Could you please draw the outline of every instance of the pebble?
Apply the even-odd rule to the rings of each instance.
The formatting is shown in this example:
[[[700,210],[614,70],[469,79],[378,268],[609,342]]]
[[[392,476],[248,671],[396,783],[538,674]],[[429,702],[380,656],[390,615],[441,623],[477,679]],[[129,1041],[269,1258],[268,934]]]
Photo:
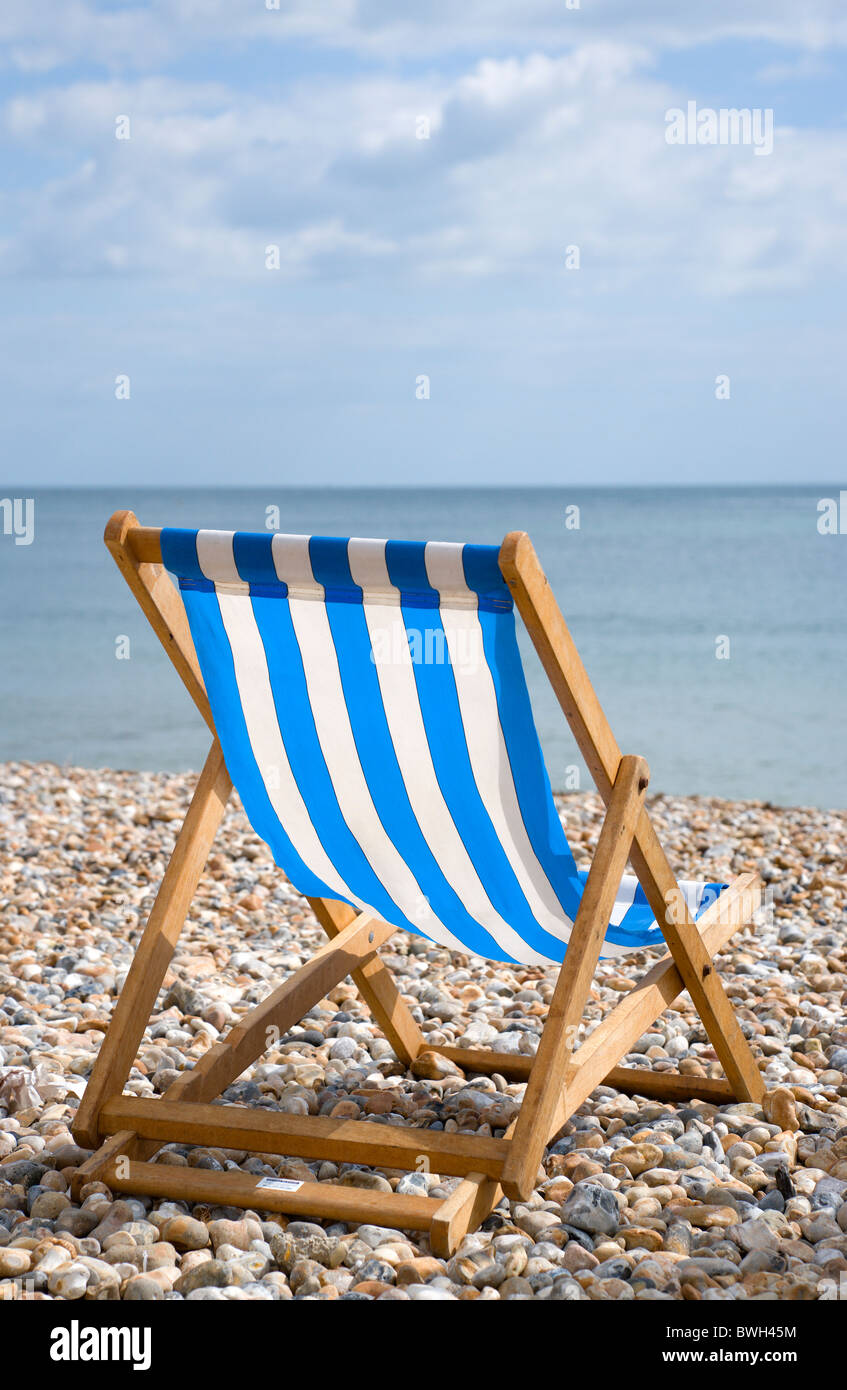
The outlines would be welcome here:
[[[205,1223],[186,1215],[180,1215],[168,1219],[161,1228],[161,1239],[174,1245],[178,1250],[185,1251],[201,1250],[210,1244],[211,1238],[209,1228]]]
[[[67,1300],[75,1300],[85,1297],[89,1279],[89,1272],[79,1263],[66,1263],[59,1269],[51,1273],[48,1277],[48,1287],[51,1294]]]
[[[780,1086],[766,1093],[763,1102],[763,1111],[767,1119],[778,1125],[781,1131],[797,1132],[801,1127],[797,1115],[794,1094],[786,1087]]]
[[[606,1188],[586,1181],[577,1185],[562,1207],[562,1222],[589,1233],[615,1234],[620,1224],[620,1207],[615,1195]]]
[[[763,1104],[660,1103],[599,1087],[550,1146],[529,1201],[501,1204],[449,1261],[434,1257],[425,1238],[370,1224],[352,1228],[206,1205],[112,1196],[102,1184],[89,1184],[78,1203],[69,1192],[70,1177],[88,1155],[72,1138],[74,1113],[190,794],[191,778],[6,764],[0,792],[0,1282],[0,1294],[29,1275],[43,1298],[160,1301],[596,1301],[818,1297],[847,1264],[847,944],[843,914],[847,813],[660,795],[650,800],[659,833],[682,877],[697,877],[719,848],[730,872],[760,867],[774,896],[771,915],[731,944],[731,992],[761,1066],[767,1090]],[[555,971],[486,963],[398,934],[385,953],[431,1044],[405,1074],[349,981],[338,986],[231,1088],[226,1098],[298,1115],[367,1116],[376,1123],[500,1134],[515,1118],[524,1087],[500,1077],[474,1077],[432,1050],[435,1046],[487,1046],[532,1056],[555,983]],[[303,902],[282,878],[239,810],[234,807],[200,889],[127,1085],[134,1094],[152,1097],[181,1075],[275,979],[300,965],[326,938]],[[455,1178],[176,1146],[161,1156],[171,1165],[242,1171],[417,1195],[446,1196]],[[627,1064],[719,1077],[720,1069],[686,995],[633,1043]],[[558,800],[578,861],[587,861],[604,813],[599,797],[576,794]],[[653,957],[645,951],[626,971],[612,959],[599,964],[585,1022],[590,1028]]]
[[[0,1248],[0,1278],[12,1278],[26,1274],[31,1266],[31,1256],[28,1250],[15,1248],[7,1249]]]
[[[61,1215],[63,1211],[71,1206],[71,1201],[65,1194],[52,1191],[41,1191],[35,1198],[30,1207],[30,1215],[34,1218],[40,1220],[51,1220]]]
[[[161,1301],[165,1298],[164,1291],[160,1284],[145,1275],[135,1275],[126,1281],[122,1296],[125,1300],[138,1301]]]

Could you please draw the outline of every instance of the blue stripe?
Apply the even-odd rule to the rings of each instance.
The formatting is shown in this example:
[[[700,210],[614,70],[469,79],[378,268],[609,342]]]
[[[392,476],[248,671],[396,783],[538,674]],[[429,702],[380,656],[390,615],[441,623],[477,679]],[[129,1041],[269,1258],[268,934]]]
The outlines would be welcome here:
[[[309,553],[313,574],[316,580],[323,584],[327,606],[335,602],[361,604],[363,600],[362,589],[353,581],[348,558],[348,539],[335,537],[313,537],[309,541]]]
[[[206,581],[198,560],[196,543],[197,531],[180,528],[162,528],[160,535],[162,559],[165,568],[177,575],[180,579]]]
[[[478,616],[483,638],[483,649],[492,678],[514,785],[521,814],[529,841],[543,870],[566,914],[572,921],[577,907],[569,881],[576,872],[576,866],[557,811],[533,716],[516,637],[513,613],[480,612]]]
[[[347,603],[327,603],[327,615],[338,660],[344,696],[357,751],[375,809],[386,832],[421,888],[435,916],[473,953],[492,959],[512,959],[470,914],[448,882],[421,831],[410,804],[387,723],[363,607]],[[329,590],[342,588],[349,593],[354,588],[345,549],[320,544],[310,545],[310,557],[315,578]],[[404,925],[419,933],[418,925],[406,918]]]
[[[477,873],[494,908],[524,940],[530,948],[545,956],[561,959],[565,943],[544,930],[533,915],[479,793],[469,757],[453,671],[449,660],[442,662],[413,662],[414,676],[435,773],[449,811]],[[390,581],[399,589],[407,581],[415,593],[425,592],[428,587],[422,546],[415,562],[407,551],[403,565],[394,570],[394,554],[388,555]],[[432,650],[448,653],[446,638],[437,612],[427,620],[427,630],[433,634]],[[408,635],[419,630],[417,611],[406,603],[406,593],[401,591],[401,608]]]
[[[272,534],[236,532],[233,539],[233,552],[235,563],[241,578],[250,584],[251,592],[267,592],[272,595],[287,596],[287,585],[278,578],[272,555]]]
[[[644,945],[656,942],[662,928],[656,921],[643,888],[639,882],[636,886],[631,906],[627,910],[617,927],[610,927],[606,934],[606,939],[620,945]]]
[[[335,893],[308,868],[295,850],[271,804],[253,753],[243,715],[230,646],[221,617],[217,599],[200,592],[188,590],[183,592],[183,599],[228,771],[238,791],[249,819],[255,830],[269,845],[275,861],[299,892],[308,897],[338,897]]]
[[[425,543],[389,541],[386,545],[385,557],[386,565],[392,584],[402,592],[404,604],[409,607],[438,609],[440,601],[438,591],[429,584],[425,561]]]
[[[462,560],[466,581],[471,589],[477,593],[480,611],[509,611],[513,610],[513,600],[499,565],[499,549],[491,546],[466,544],[463,548]]]
[[[304,668],[288,602],[268,597],[252,597],[252,608],[266,655],[279,728],[292,771],[319,839],[339,874],[359,899],[374,909],[381,918],[397,926],[406,926],[405,917],[377,877],[357,840],[342,815],[320,745],[309,700]]]

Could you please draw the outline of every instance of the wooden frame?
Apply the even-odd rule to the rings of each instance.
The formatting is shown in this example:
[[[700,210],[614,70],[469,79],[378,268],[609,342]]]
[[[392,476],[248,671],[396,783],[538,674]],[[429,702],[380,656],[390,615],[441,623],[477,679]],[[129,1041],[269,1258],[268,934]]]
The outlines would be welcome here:
[[[692,921],[644,804],[649,772],[643,758],[621,755],[528,537],[516,531],[504,539],[499,564],[607,810],[536,1058],[427,1044],[378,953],[395,928],[336,900],[307,899],[329,939],[311,960],[249,1012],[159,1099],[142,1099],[122,1094],[232,788],[216,735],[74,1122],[75,1139],[96,1151],[76,1172],[74,1192],[96,1177],[117,1190],[427,1232],[433,1252],[446,1256],[502,1198],[529,1198],[546,1145],[598,1084],[671,1101],[700,1097],[722,1105],[734,1098],[759,1101],[764,1091],[762,1079],[712,960],[737,929],[750,923],[762,895],[756,874],[740,874],[696,922]],[[501,1138],[269,1112],[211,1103],[266,1050],[269,1028],[283,1033],[349,974],[405,1068],[425,1051],[436,1052],[476,1074],[496,1073],[528,1084],[518,1117]],[[290,1191],[259,1187],[253,1176],[153,1164],[148,1159],[166,1142],[192,1143],[409,1170],[421,1166],[462,1180],[447,1200],[305,1182]],[[162,564],[159,530],[141,527],[131,512],[117,512],[106,526],[105,542],[214,736],[214,724],[182,603]],[[629,860],[640,880],[669,948],[576,1049],[574,1043],[620,879]],[[684,989],[688,990],[726,1074],[726,1081],[618,1066],[636,1039]]]

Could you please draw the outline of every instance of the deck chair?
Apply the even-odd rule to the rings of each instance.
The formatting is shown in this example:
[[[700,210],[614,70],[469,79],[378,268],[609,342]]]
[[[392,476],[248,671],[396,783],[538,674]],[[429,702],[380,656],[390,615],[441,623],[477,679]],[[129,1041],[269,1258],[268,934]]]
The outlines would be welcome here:
[[[643,758],[621,755],[527,535],[515,531],[498,547],[145,528],[131,512],[118,512],[106,527],[106,543],[210,729],[212,746],[76,1116],[74,1137],[95,1152],[76,1173],[75,1192],[97,1177],[114,1190],[427,1232],[433,1252],[446,1255],[502,1200],[529,1197],[547,1144],[599,1084],[663,1100],[759,1101],[764,1084],[712,960],[737,929],[750,923],[761,896],[757,876],[743,873],[727,885],[676,881],[644,805],[649,770]],[[251,822],[327,933],[328,943],[237,1023],[157,1099],[122,1094],[234,783]],[[295,1115],[212,1102],[348,974],[355,983],[403,1068],[421,1069],[422,1054],[436,1052],[472,1075],[498,1074],[527,1084],[517,1120],[501,1135],[479,1135],[360,1120]],[[378,952],[395,932],[415,932],[449,949],[502,961],[558,968],[558,979],[535,1057],[427,1043]],[[516,638],[515,607],[522,618],[607,809],[589,872],[577,869],[557,813],[536,733]],[[172,1142],[459,1177],[448,1198],[151,1163],[151,1155]],[[725,1073],[725,1079],[620,1066],[634,1041],[687,989]],[[578,1030],[597,961],[658,945],[667,949],[578,1047]]]

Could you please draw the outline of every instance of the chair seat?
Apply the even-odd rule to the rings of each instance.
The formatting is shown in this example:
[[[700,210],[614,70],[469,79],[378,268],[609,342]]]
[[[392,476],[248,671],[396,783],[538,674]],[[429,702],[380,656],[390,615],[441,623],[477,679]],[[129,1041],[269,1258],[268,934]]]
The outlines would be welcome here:
[[[512,598],[498,565],[498,547],[167,529],[161,532],[162,561],[177,576],[227,767],[253,825],[295,887],[308,897],[334,897],[447,947],[495,960],[534,965],[561,964],[584,887],[558,814],[534,721],[516,635]],[[602,951],[614,956],[663,943],[662,933],[635,878],[623,878]],[[682,889],[692,914],[713,900],[723,885],[691,882]]]

